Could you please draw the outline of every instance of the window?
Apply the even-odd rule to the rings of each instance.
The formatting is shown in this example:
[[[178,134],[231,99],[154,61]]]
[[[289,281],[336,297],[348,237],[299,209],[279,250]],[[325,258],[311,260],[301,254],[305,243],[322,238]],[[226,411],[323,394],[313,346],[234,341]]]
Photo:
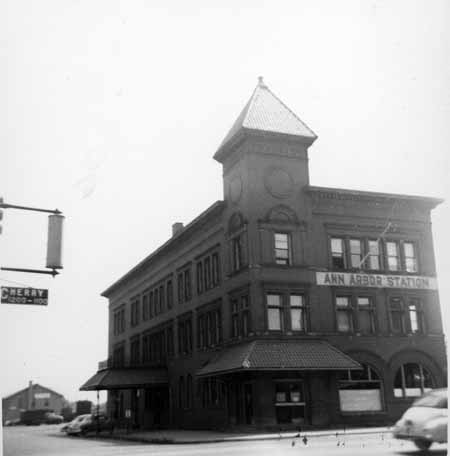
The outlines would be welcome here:
[[[375,326],[374,311],[370,297],[364,297],[358,296],[356,298],[357,310],[357,314],[358,332],[367,334],[375,332]]]
[[[242,295],[231,298],[231,338],[240,337],[247,337],[251,330],[251,321],[249,301],[248,295]]]
[[[282,331],[282,319],[283,315],[282,310],[282,296],[278,294],[267,294],[267,304],[268,326],[268,330],[273,330]]]
[[[157,316],[159,313],[159,305],[160,301],[159,294],[159,290],[160,289],[156,288],[154,290],[154,316]]]
[[[197,272],[196,276],[197,282],[197,293],[200,294],[203,292],[203,267],[202,262],[198,262],[196,266],[196,270]]]
[[[234,271],[238,271],[243,266],[242,249],[241,240],[241,236],[235,236],[237,237],[233,238],[231,242],[232,246],[232,266]]]
[[[184,284],[183,277],[184,277],[182,273],[179,273],[177,277],[178,291],[178,299],[179,303],[183,303],[184,301]]]
[[[397,372],[394,381],[394,397],[416,397],[420,396],[424,393],[430,391],[433,387],[430,373],[421,364],[413,363],[409,363],[401,365]]]
[[[166,338],[167,356],[171,359],[174,355],[174,335],[172,326],[171,326],[166,329]]]
[[[283,265],[290,265],[290,242],[289,235],[285,233],[274,233],[275,258],[276,264]]]
[[[149,318],[151,319],[155,315],[154,306],[154,294],[152,290],[149,294]]]
[[[212,255],[212,285],[213,287],[217,286],[220,282],[220,270],[219,259],[219,255],[217,252]]]
[[[179,394],[179,408],[182,409],[184,408],[185,394],[184,381],[184,377],[180,376],[179,381],[179,386],[178,390]]]
[[[169,280],[166,285],[166,291],[167,307],[169,310],[172,309],[173,305],[173,287],[172,280]]]
[[[301,295],[290,295],[289,300],[290,309],[291,325],[291,331],[305,331],[306,327],[305,316],[305,310],[304,297]]]
[[[368,266],[370,270],[380,270],[381,268],[380,248],[379,241],[377,240],[369,240],[368,243]]]
[[[164,287],[162,284],[159,288],[159,313],[161,313],[164,311],[165,293]]]
[[[336,307],[337,329],[340,332],[351,332],[353,329],[352,313],[351,302],[350,297],[346,296],[336,296]]]
[[[148,293],[146,293],[143,295],[142,302],[142,315],[143,321],[147,321],[149,318],[149,314],[148,297]]]
[[[408,303],[409,329],[411,333],[424,333],[424,320],[422,306],[420,299],[416,298],[409,298]]]
[[[202,401],[202,408],[208,408],[217,407],[223,404],[225,398],[224,383],[220,383],[216,378],[209,378],[200,380],[199,389],[201,395]]]
[[[178,324],[178,346],[180,354],[190,354],[192,351],[192,322],[191,318],[182,320]]]
[[[139,304],[140,306],[139,298],[134,298],[131,303],[131,326],[135,326],[139,324]]]
[[[365,266],[362,265],[363,254],[362,256],[362,244],[360,239],[351,239],[349,240],[350,250],[350,259],[351,267],[354,268],[361,269]]]
[[[295,382],[283,381],[275,383],[275,403],[277,423],[281,424],[286,423],[290,423],[299,425],[305,423],[306,416],[305,413],[305,398],[303,385],[302,381]]]
[[[391,331],[394,333],[405,333],[405,315],[404,311],[403,304],[400,298],[391,298],[390,303],[390,315]]]
[[[374,412],[383,410],[381,382],[379,376],[372,368],[365,364],[362,364],[363,370],[349,370],[344,373],[340,374],[338,386],[339,386],[339,399],[341,412]]]
[[[208,257],[203,261],[204,267],[204,281],[205,279],[204,285],[205,291],[211,288],[211,261],[210,257]]]
[[[417,262],[415,248],[414,244],[410,242],[404,242],[403,244],[403,248],[405,268],[406,272],[413,273],[418,272]]]
[[[390,271],[399,271],[400,269],[400,261],[399,254],[398,243],[393,241],[389,241],[387,242],[386,242],[387,264],[389,272]]]
[[[125,306],[122,306],[122,307],[114,312],[114,318],[113,316],[114,322],[114,327],[113,329],[114,335],[118,335],[124,332],[125,330]]]
[[[184,299],[185,301],[189,301],[191,298],[191,276],[190,269],[186,269],[184,272]]]
[[[130,344],[130,354],[131,364],[134,365],[139,365],[140,363],[140,338],[138,337],[136,338],[131,339]]]
[[[192,375],[188,373],[187,377],[186,386],[186,396],[185,405],[187,409],[190,409],[192,406],[193,383]]]
[[[220,308],[216,308],[203,313],[198,316],[197,325],[198,329],[197,338],[199,348],[204,348],[217,345],[222,341],[222,325],[221,312]]]
[[[331,238],[331,251],[332,263],[332,267],[338,269],[343,269],[346,267],[345,256],[344,244],[344,240],[340,238]]]
[[[116,367],[123,367],[125,364],[125,348],[124,344],[119,344],[121,345],[116,346],[113,351],[113,366]]]

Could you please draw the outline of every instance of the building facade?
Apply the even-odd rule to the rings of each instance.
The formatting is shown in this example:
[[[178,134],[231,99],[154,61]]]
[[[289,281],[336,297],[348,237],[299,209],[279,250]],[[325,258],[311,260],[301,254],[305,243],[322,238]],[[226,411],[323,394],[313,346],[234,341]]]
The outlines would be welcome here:
[[[213,157],[223,166],[224,200],[215,203],[186,226],[176,222],[170,239],[102,293],[109,301],[109,360],[100,364],[98,372],[81,387],[85,390],[108,389],[108,411],[112,417],[142,427],[217,428],[245,427],[264,428],[316,427],[343,424],[383,424],[395,421],[417,395],[446,384],[446,355],[437,286],[430,217],[431,210],[442,201],[434,198],[367,192],[310,186],[307,152],[317,136],[260,81],[250,99]]]
[[[30,380],[28,387],[10,395],[2,399],[2,420],[4,424],[6,421],[17,420],[21,418],[21,412],[28,410],[47,410],[60,414],[62,410],[67,404],[64,396],[44,386],[37,384],[33,384]]]

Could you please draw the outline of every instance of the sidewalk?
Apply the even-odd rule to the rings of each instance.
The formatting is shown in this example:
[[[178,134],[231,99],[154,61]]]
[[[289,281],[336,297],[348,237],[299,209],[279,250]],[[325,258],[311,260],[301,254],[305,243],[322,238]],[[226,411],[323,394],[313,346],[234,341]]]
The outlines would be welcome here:
[[[289,431],[278,433],[239,433],[212,431],[170,430],[166,430],[132,431],[128,433],[124,430],[115,430],[113,434],[107,431],[101,432],[98,434],[90,434],[88,437],[131,441],[143,443],[164,444],[193,444],[244,441],[251,441],[272,440],[302,438],[305,436],[308,438],[316,438],[340,435],[374,434],[375,433],[385,434],[390,432],[390,427],[372,427],[370,428],[331,429],[314,431],[315,430],[301,432],[295,431]]]

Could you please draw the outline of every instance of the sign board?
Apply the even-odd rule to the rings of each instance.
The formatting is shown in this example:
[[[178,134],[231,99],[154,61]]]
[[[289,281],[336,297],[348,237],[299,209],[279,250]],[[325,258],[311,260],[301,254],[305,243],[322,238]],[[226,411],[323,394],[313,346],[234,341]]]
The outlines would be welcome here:
[[[379,389],[360,389],[356,390],[340,390],[339,393],[340,407],[341,411],[348,412],[378,411],[382,410],[381,396]]]
[[[20,304],[43,305],[48,305],[48,290],[46,289],[25,288],[9,287],[1,287],[1,303],[10,304]]]
[[[50,397],[50,393],[35,393],[34,395],[35,399],[49,399]]]
[[[391,288],[429,290],[437,290],[437,281],[435,277],[419,276],[385,275],[379,274],[350,273],[330,272],[316,272],[316,282],[318,285],[331,286],[358,287],[387,288]]]

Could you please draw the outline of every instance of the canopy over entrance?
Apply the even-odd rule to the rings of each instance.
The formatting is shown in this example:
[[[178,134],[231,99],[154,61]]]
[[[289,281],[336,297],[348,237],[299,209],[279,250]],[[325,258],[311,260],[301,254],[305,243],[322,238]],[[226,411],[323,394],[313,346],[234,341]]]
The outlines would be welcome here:
[[[257,340],[224,349],[197,372],[197,376],[214,376],[227,373],[244,371],[315,370],[338,370],[361,369],[360,364],[327,342],[320,340]]]
[[[136,368],[110,368],[98,372],[80,387],[80,390],[86,391],[123,389],[140,388],[159,385],[168,385],[168,375],[166,369]]]

